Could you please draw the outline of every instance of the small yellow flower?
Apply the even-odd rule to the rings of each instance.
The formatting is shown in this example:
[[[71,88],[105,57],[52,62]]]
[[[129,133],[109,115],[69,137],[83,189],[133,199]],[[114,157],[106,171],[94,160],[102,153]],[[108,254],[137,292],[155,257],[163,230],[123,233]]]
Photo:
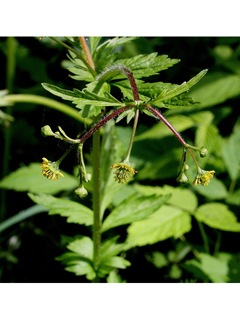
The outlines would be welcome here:
[[[57,162],[52,162],[46,159],[47,158],[42,158],[43,162],[40,167],[42,168],[42,172],[47,178],[51,180],[54,180],[58,179],[58,175],[64,177],[64,176],[60,171],[58,167],[58,166]]]
[[[118,181],[118,183],[125,184],[123,183],[129,182],[130,178],[137,173],[137,171],[133,169],[130,165],[130,163],[119,163],[111,166],[111,169],[115,169],[114,174],[115,181]]]
[[[206,171],[201,169],[197,174],[197,175],[194,181],[193,180],[193,184],[196,186],[198,184],[202,184],[202,186],[207,186],[210,182],[210,178],[213,178],[213,176],[215,172],[214,170],[210,171]]]

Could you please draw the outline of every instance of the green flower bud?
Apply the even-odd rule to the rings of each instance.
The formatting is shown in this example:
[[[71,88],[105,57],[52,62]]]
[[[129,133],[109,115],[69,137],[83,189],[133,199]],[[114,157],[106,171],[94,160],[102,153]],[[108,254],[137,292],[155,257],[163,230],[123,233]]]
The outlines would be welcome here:
[[[77,188],[74,192],[77,197],[81,199],[83,199],[87,197],[88,193],[88,191],[83,187],[85,186],[80,186],[82,187]]]
[[[88,182],[91,181],[91,177],[92,178],[91,174],[88,173],[87,176]]]
[[[54,136],[54,134],[50,126],[48,125],[45,126],[41,128],[41,133],[43,137],[52,136]]]
[[[206,156],[207,156],[208,152],[208,150],[204,147],[203,146],[200,150],[200,157],[202,157],[202,158]]]
[[[186,171],[190,168],[189,167],[185,162],[184,164],[184,168],[183,166],[184,171]]]
[[[188,178],[184,172],[181,172],[177,178],[176,181],[179,183],[183,184],[187,184],[188,182]]]

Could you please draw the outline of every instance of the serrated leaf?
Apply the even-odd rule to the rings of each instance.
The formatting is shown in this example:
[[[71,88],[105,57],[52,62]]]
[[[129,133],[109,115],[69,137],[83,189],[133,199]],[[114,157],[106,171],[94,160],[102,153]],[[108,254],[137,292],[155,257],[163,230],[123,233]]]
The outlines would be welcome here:
[[[126,283],[126,280],[122,280],[121,276],[116,273],[114,269],[113,271],[110,272],[108,277],[107,278],[107,283]]]
[[[159,122],[153,126],[149,129],[141,134],[135,137],[135,141],[141,141],[147,139],[159,139],[164,138],[164,137],[173,135],[172,131],[163,123]],[[190,117],[182,115],[175,115],[173,116],[169,116],[167,119],[172,126],[177,130],[175,131],[181,132],[190,128],[194,126],[194,122]]]
[[[167,205],[163,205],[161,208],[147,218],[143,220],[132,223],[127,230],[128,234],[125,250],[129,249],[136,246],[142,246],[159,242],[171,237],[177,238],[187,232],[191,231],[191,216],[183,210]]]
[[[237,219],[233,212],[230,211],[226,205],[219,203],[209,203],[200,206],[194,215],[197,220],[202,222],[211,227],[214,228],[226,231],[236,232],[240,232],[240,223],[237,222]]]
[[[162,196],[158,196],[158,197],[154,195],[150,196],[139,196],[139,194],[134,194],[131,196],[118,206],[114,209],[104,221],[102,227],[102,232],[103,232],[117,226],[128,224],[134,221],[138,221],[143,219],[152,214],[159,209],[159,207],[165,203],[170,196],[168,195]]]
[[[157,75],[160,71],[165,70],[170,67],[179,62],[179,60],[177,59],[171,59],[166,55],[157,56],[157,52],[149,54],[139,55],[138,55],[132,58],[118,60],[117,62],[119,65],[123,65],[130,69],[132,73],[133,72],[135,79],[146,77],[153,75]],[[127,77],[122,74],[120,74],[116,76],[112,79],[123,79]]]
[[[210,256],[209,254],[203,253],[199,253],[200,261],[194,260],[194,259],[186,261],[185,265],[185,269],[186,269],[191,272],[199,279],[199,278],[204,281],[205,281],[207,276],[212,282],[217,283],[225,283],[229,281],[228,274],[229,269],[227,263],[222,261],[218,258]]]
[[[52,195],[43,194],[39,194],[35,195],[30,193],[28,195],[34,202],[39,204],[45,207],[49,208],[49,215],[53,215],[58,214],[64,217],[67,217],[67,222],[71,223],[84,224],[88,226],[93,224],[93,212],[87,207],[77,202],[51,196]]]
[[[127,260],[122,257],[118,256],[114,256],[116,257],[112,257],[106,260],[105,259],[104,265],[110,267],[124,269],[132,264]]]
[[[40,163],[32,163],[27,167],[22,167],[13,172],[0,181],[0,188],[11,189],[17,191],[37,193],[44,193],[55,194],[61,191],[76,188],[78,185],[78,179],[61,170],[65,177],[55,181],[47,179],[43,176],[41,172]]]
[[[81,239],[77,239],[71,242],[67,245],[67,248],[71,251],[78,254],[80,257],[85,258],[91,261],[92,261],[93,257],[93,243],[91,238],[84,236],[82,236]]]
[[[171,194],[171,197],[165,202],[168,204],[182,209],[187,211],[192,212],[197,208],[198,202],[196,195],[191,191],[187,189],[185,189],[178,187],[172,187],[168,185],[164,185],[163,187],[157,187],[141,185],[134,185],[134,189],[146,196],[153,195],[153,194],[158,195],[166,195]]]
[[[170,99],[187,91],[199,81],[201,80],[203,76],[207,73],[208,70],[202,70],[201,72],[197,74],[197,75],[187,82],[185,82],[177,87],[171,90],[162,92],[156,99],[153,99],[152,103],[154,104],[158,104],[158,102]]]

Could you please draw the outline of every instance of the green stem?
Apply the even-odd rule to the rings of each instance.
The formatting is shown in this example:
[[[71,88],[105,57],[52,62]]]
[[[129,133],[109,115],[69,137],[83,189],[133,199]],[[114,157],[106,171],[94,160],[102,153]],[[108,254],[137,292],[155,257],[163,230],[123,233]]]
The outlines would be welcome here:
[[[231,181],[231,182],[228,193],[230,196],[233,192],[236,184],[236,181],[238,180],[234,179],[232,180]]]
[[[217,232],[217,238],[214,251],[214,256],[217,256],[219,252],[221,243],[222,235],[221,231],[219,229]]]
[[[1,98],[0,98],[4,103],[4,101],[12,103],[33,103],[46,106],[59,111],[71,117],[80,122],[85,123],[88,125],[92,123],[93,122],[89,119],[83,118],[79,115],[78,111],[72,108],[65,104],[59,102],[52,99],[36,95],[26,94],[11,94],[13,95],[8,95]]]
[[[137,126],[139,115],[139,109],[137,109],[135,113],[134,123],[132,132],[131,139],[130,141],[128,150],[126,159],[124,160],[127,162],[129,162],[130,155],[132,147],[135,134]]]
[[[16,42],[15,38],[11,37],[7,37],[7,55],[6,78],[6,86],[7,90],[11,93],[13,90],[15,74],[16,64]],[[6,124],[3,130],[4,132],[4,145],[3,152],[2,177],[6,176],[8,174],[9,168],[9,163],[11,143],[11,127],[10,122],[6,122]],[[6,215],[6,190],[2,189],[1,192],[1,199],[0,218],[0,222],[4,220]],[[12,108],[7,107],[6,109],[6,113],[10,115],[12,115]]]
[[[94,77],[96,77],[96,74],[95,69],[94,71],[85,59],[84,59],[82,55],[75,50],[74,49],[63,42],[54,37],[48,37],[51,39],[60,44],[66,48],[71,51],[75,54],[76,54],[79,59],[80,57],[80,59],[86,66],[87,67]]]
[[[100,223],[101,225],[100,218],[100,164],[100,132],[98,129],[93,135],[93,190],[93,210],[94,214],[93,229],[93,241],[94,245],[93,252],[93,260],[94,270],[97,272],[100,262],[100,252],[101,236]]]
[[[200,231],[203,239],[205,252],[209,254],[210,254],[210,251],[207,237],[206,233],[205,233],[203,225],[201,221],[197,221],[199,226]]]

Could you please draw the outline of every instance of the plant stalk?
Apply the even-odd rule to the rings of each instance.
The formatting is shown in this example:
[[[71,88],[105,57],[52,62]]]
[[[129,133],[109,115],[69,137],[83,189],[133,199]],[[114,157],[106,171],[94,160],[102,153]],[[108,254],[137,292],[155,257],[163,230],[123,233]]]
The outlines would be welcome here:
[[[95,67],[90,53],[89,50],[89,49],[86,42],[85,37],[79,37],[80,42],[82,46],[84,52],[87,60],[90,67],[95,71]]]
[[[130,141],[128,150],[126,159],[124,160],[128,162],[129,162],[130,155],[132,148],[134,138],[137,126],[139,115],[139,109],[137,109],[135,113],[134,123],[132,132],[131,139]]]
[[[16,46],[17,44],[15,38],[11,37],[7,37],[7,54],[6,77],[6,87],[9,93],[13,92],[15,74],[16,64]],[[9,168],[10,153],[11,145],[11,127],[10,122],[6,122],[3,130],[4,140],[3,156],[2,173],[2,178],[8,174]],[[6,216],[6,190],[2,188],[1,193],[1,199],[0,218],[0,222],[4,220]],[[12,116],[12,108],[6,107],[6,113]]]
[[[33,103],[46,106],[59,111],[73,118],[78,121],[85,123],[88,125],[92,123],[91,119],[83,118],[79,115],[78,111],[67,105],[54,100],[49,98],[36,95],[26,94],[11,94],[0,98],[3,102],[4,101],[12,103]]]
[[[201,221],[197,221],[199,226],[200,232],[202,236],[204,244],[204,248],[206,253],[210,254],[209,244],[208,241],[207,236],[204,229],[203,225]]]

